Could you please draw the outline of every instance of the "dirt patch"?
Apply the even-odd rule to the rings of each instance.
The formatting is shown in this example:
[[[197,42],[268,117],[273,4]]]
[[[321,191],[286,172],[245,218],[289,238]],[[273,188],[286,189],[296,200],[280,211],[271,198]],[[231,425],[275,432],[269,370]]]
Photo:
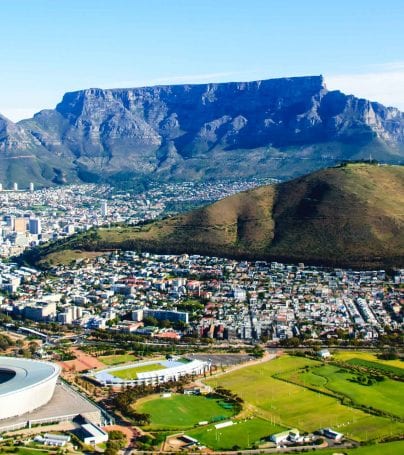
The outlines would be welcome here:
[[[64,371],[71,372],[79,372],[92,369],[103,368],[106,366],[95,357],[85,353],[77,348],[72,348],[72,354],[76,356],[76,359],[67,361],[62,361],[58,363]]]
[[[136,437],[140,436],[140,432],[135,428],[130,426],[116,425],[110,425],[103,427],[103,429],[108,432],[113,431],[119,431],[125,434],[127,441],[127,446],[132,448],[133,444],[133,443],[136,438]]]

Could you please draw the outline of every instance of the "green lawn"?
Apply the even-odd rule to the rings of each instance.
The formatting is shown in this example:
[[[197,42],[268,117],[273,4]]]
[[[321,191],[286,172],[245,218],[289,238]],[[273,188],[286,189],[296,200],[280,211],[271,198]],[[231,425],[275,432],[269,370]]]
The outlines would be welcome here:
[[[161,370],[165,369],[166,367],[159,363],[154,363],[147,365],[139,366],[131,368],[127,368],[120,370],[112,371],[111,374],[116,377],[123,379],[136,379],[139,373]]]
[[[157,397],[143,399],[138,401],[136,408],[138,412],[151,414],[151,425],[147,428],[156,429],[177,429],[190,428],[202,421],[210,421],[229,418],[234,414],[233,410],[222,407],[219,400],[202,396],[195,396],[175,394],[168,398]]]
[[[404,441],[397,441],[393,442],[386,443],[360,447],[356,449],[343,449],[337,450],[336,448],[332,449],[327,449],[318,451],[318,455],[332,455],[338,452],[350,455],[381,455],[379,454],[388,455],[402,455],[404,452]]]
[[[48,454],[51,452],[40,449],[41,450],[36,450],[32,448],[18,448],[16,452],[14,453],[21,455],[50,455]]]
[[[309,371],[305,371],[297,370],[283,374],[280,377],[291,381],[299,385],[314,387],[320,391],[331,392],[335,392],[338,396],[345,395],[357,404],[372,407],[404,419],[404,410],[401,404],[402,399],[404,396],[404,383],[385,378],[383,382],[377,382],[369,386],[356,383],[351,381],[357,374],[333,365],[325,365],[317,367],[311,367]]]
[[[267,439],[271,435],[285,430],[285,428],[271,423],[265,420],[257,418],[238,421],[232,426],[216,430],[213,424],[211,425],[186,432],[186,434],[196,439],[206,446],[215,450],[227,450],[231,449],[235,446],[245,449],[250,448],[256,443],[263,439]]]
[[[99,359],[100,361],[109,366],[117,365],[120,364],[125,363],[136,360],[136,356],[132,354],[125,354],[121,355],[116,355],[100,356]]]
[[[331,390],[347,396],[357,403],[375,408],[384,411],[402,418],[404,418],[404,409],[402,405],[402,401],[404,396],[404,383],[388,379],[381,382],[377,382],[370,386],[365,386],[349,380],[356,375],[349,372],[347,373],[342,372],[338,367],[330,365],[314,369],[313,372],[328,380],[326,387]]]
[[[404,362],[398,359],[396,360],[389,360],[377,359],[377,355],[369,352],[359,351],[336,351],[333,355],[336,360],[347,361],[351,359],[361,359],[366,361],[375,362],[380,364],[402,369],[404,369]]]
[[[391,373],[399,377],[404,377],[404,369],[400,367],[385,364],[378,362],[371,361],[359,358],[352,358],[347,361],[347,363],[352,365],[378,370],[382,372]]]
[[[14,449],[6,446],[0,446],[0,454],[4,454],[11,453],[14,455],[49,455],[50,453],[51,452],[41,449],[19,447],[18,447]],[[54,448],[52,451],[54,454],[57,449]]]
[[[404,424],[394,422],[389,419],[370,415],[356,409],[343,405],[335,398],[311,391],[304,387],[282,381],[273,377],[276,374],[282,374],[306,366],[321,366],[320,362],[299,357],[283,356],[277,359],[265,363],[244,368],[207,381],[212,386],[219,385],[230,389],[254,407],[255,414],[274,421],[287,427],[295,427],[303,431],[313,431],[323,427],[330,426],[357,440],[365,440],[404,433]]]

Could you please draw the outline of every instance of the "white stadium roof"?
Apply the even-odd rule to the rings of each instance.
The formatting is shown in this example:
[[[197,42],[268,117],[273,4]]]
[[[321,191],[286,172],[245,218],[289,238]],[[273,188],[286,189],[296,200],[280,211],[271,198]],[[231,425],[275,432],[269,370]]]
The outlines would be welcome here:
[[[0,356],[0,373],[10,373],[14,375],[4,382],[0,383],[0,398],[38,385],[49,380],[54,377],[59,375],[60,369],[58,365],[52,363],[27,359]]]

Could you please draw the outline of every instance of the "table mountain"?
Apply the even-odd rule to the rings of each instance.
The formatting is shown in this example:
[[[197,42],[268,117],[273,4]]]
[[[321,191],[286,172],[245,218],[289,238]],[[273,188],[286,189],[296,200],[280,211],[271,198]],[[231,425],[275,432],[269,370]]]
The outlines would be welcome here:
[[[146,176],[155,179],[207,179],[264,176],[289,178],[342,161],[371,157],[387,162],[401,162],[404,155],[404,115],[398,110],[336,91],[328,91],[321,76],[273,79],[253,82],[161,86],[126,89],[89,89],[65,94],[55,110],[43,110],[30,119],[14,124],[4,119],[0,120],[0,181],[8,183],[19,179],[18,170],[23,169],[24,176],[33,174],[31,179],[43,183],[84,180],[95,181],[109,177],[127,179],[138,176]],[[30,157],[21,162],[20,155]],[[10,170],[7,163],[14,160]]]

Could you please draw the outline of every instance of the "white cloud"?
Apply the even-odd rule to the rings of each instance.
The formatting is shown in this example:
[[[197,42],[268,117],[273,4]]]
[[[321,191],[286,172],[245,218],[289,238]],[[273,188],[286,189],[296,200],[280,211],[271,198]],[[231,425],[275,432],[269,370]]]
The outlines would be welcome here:
[[[404,62],[394,62],[389,64],[375,65],[373,71],[353,74],[329,75],[325,75],[325,82],[329,90],[339,90],[347,94],[352,94],[359,97],[379,102],[387,106],[395,106],[404,112]]]
[[[27,119],[33,117],[33,115],[39,111],[39,109],[34,107],[30,108],[9,108],[5,107],[1,109],[0,113],[11,121],[16,122],[23,119]]]

